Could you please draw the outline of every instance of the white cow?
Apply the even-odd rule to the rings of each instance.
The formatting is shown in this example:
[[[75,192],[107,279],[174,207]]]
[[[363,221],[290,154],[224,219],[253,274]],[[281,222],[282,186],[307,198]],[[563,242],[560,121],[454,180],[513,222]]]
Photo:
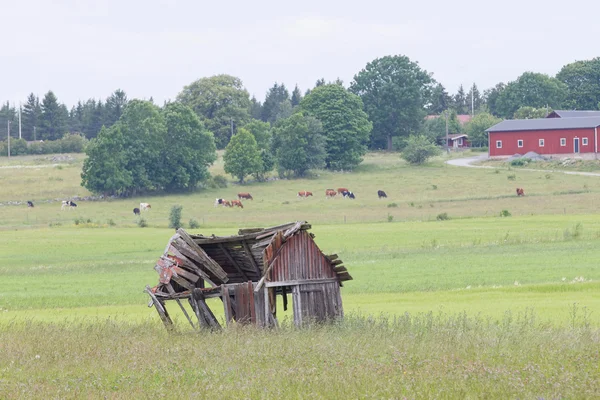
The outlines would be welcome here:
[[[151,209],[151,204],[147,203],[142,203],[144,202],[140,203],[140,211],[145,211]]]
[[[77,207],[77,204],[72,201],[68,200],[64,201],[64,200],[62,201],[61,210],[63,210],[66,208],[70,210],[71,209]]]

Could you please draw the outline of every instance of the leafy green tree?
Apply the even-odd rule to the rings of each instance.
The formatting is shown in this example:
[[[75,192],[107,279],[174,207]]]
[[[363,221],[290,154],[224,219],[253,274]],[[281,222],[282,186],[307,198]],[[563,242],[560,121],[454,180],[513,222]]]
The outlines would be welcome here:
[[[559,80],[540,73],[525,72],[514,81],[508,83],[506,87],[500,94],[496,102],[496,106],[498,113],[501,117],[508,118],[512,117],[519,108],[525,106],[529,106],[539,108],[548,106],[554,109],[560,109],[564,102],[567,95],[567,86]]]
[[[474,116],[469,122],[465,124],[464,129],[465,133],[468,135],[468,139],[472,146],[477,147],[488,146],[488,136],[486,130],[496,124],[503,120],[488,113],[481,113]]]
[[[435,118],[431,118],[426,120],[423,125],[420,134],[428,139],[431,143],[441,144],[445,143],[446,131],[446,120],[445,115],[441,115]],[[461,132],[463,128],[457,118],[456,111],[448,111],[448,134],[456,134]]]
[[[326,84],[316,88],[300,102],[300,108],[306,115],[313,116],[321,122],[323,127],[323,134],[326,139],[326,164],[328,168],[336,170],[351,170],[359,164],[367,150],[367,145],[372,127],[367,115],[363,110],[363,105],[360,97],[346,90],[343,86],[336,84]]]
[[[269,89],[262,107],[261,119],[272,124],[281,118],[285,118],[292,114],[289,112],[287,116],[282,114],[282,107],[289,108],[291,112],[290,94],[284,84],[275,83],[273,87]]]
[[[440,153],[440,148],[428,140],[425,136],[419,135],[411,135],[408,139],[405,147],[402,152],[401,157],[411,164],[424,164],[428,159],[437,155]]]
[[[177,95],[177,100],[193,109],[203,122],[207,129],[214,134],[216,146],[220,149],[225,148],[232,134],[236,132],[238,126],[244,126],[250,119],[250,108],[251,104],[249,94],[239,78],[224,74],[200,79],[184,87],[183,91]]]
[[[249,175],[261,170],[262,166],[260,155],[255,138],[247,129],[239,128],[237,134],[234,135],[225,149],[224,160],[224,168],[226,173],[230,174],[238,179],[240,183],[244,183],[244,178]]]
[[[515,119],[526,119],[545,118],[552,110],[544,108],[539,108],[524,106],[518,109],[515,113],[513,117]]]
[[[586,110],[591,110],[600,109],[600,56],[589,60],[579,61],[565,65],[555,77],[566,85],[567,89],[567,94],[565,104],[569,109]]]
[[[67,124],[68,118],[68,112],[65,106],[60,104],[53,91],[47,92],[42,101],[41,107],[40,124],[40,133],[39,138],[46,140],[59,140],[67,132],[68,128]]]
[[[30,93],[25,104],[23,105],[22,116],[22,137],[29,141],[39,139],[38,132],[42,110],[40,105],[39,98],[32,93]]]
[[[260,169],[254,173],[255,178],[260,181],[264,180],[267,173],[273,170],[275,161],[271,151],[272,140],[271,127],[269,123],[258,120],[253,120],[245,125],[244,129],[248,130],[254,137],[257,143],[257,148],[259,149],[261,161],[262,164]]]
[[[216,159],[216,151],[213,134],[207,131],[197,115],[188,107],[180,103],[169,103],[163,108],[161,113],[166,125],[166,131],[162,141],[159,162],[160,172],[155,183],[159,187],[169,191],[194,190],[198,183],[207,180],[210,176],[208,168]]]
[[[497,102],[502,92],[506,89],[506,85],[503,83],[498,83],[495,87],[488,89],[484,91],[484,104],[486,105],[489,112],[490,113],[496,116],[500,116],[499,112]]]
[[[111,195],[117,195],[125,193],[133,186],[133,178],[131,173],[127,168],[126,154],[124,150],[125,144],[125,140],[119,126],[114,126],[110,128],[103,128],[95,139],[90,142],[86,149],[86,153],[87,157],[84,161],[81,175],[82,179],[81,185],[94,193],[102,193],[106,196]]]
[[[428,73],[420,68],[418,64],[411,61],[407,56],[385,56],[368,63],[366,67],[357,74],[350,86],[350,91],[360,96],[364,104],[365,110],[373,124],[371,143],[371,148],[386,148],[391,151],[393,147],[392,139],[395,135],[407,137],[410,133],[418,131],[426,113],[425,106],[431,96],[431,92],[434,82]]]
[[[273,150],[276,162],[280,175],[285,175],[291,173],[298,177],[304,176],[308,170],[316,168],[323,168],[326,156],[325,147],[325,138],[322,133],[322,123],[317,119],[310,116],[305,116],[302,112],[298,112],[286,119],[279,120],[273,130]]]

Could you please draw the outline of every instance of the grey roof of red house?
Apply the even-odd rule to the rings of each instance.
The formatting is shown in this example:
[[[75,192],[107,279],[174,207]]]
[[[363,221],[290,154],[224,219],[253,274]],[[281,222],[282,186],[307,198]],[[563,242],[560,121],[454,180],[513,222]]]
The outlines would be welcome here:
[[[468,137],[468,135],[466,134],[450,134],[449,133],[448,138],[452,140],[457,139],[463,137]]]
[[[594,128],[600,126],[600,116],[594,117],[562,118],[522,119],[524,120],[505,120],[487,129],[486,132],[502,132],[525,131],[548,130],[580,129],[585,128]]]
[[[593,117],[600,117],[600,111],[586,110],[554,110],[553,112],[549,113],[547,117],[549,117],[554,114],[561,118],[570,118]]]

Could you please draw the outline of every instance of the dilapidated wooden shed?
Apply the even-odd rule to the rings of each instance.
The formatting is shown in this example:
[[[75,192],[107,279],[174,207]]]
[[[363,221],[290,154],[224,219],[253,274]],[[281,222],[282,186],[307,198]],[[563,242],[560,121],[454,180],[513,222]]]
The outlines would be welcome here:
[[[237,235],[222,237],[190,234],[181,229],[170,239],[163,254],[154,267],[159,275],[159,284],[152,288],[146,286],[146,291],[152,300],[149,306],[154,306],[166,326],[170,328],[173,323],[166,306],[167,302],[176,302],[192,326],[196,326],[181,300],[187,301],[196,315],[198,327],[217,328],[221,325],[206,302],[210,298],[221,298],[226,324],[232,323],[251,324],[264,327],[277,325],[277,296],[281,296],[284,310],[288,308],[288,295],[291,295],[294,323],[299,326],[312,321],[317,322],[344,317],[340,289],[343,281],[353,279],[336,255],[324,255],[314,241],[314,235],[308,231],[311,227],[308,223],[299,221],[269,228],[240,229]]]

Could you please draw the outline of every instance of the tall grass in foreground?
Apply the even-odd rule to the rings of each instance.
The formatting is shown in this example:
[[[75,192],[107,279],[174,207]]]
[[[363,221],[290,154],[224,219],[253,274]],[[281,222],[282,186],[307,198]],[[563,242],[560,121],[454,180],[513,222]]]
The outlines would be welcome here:
[[[444,398],[598,398],[600,394],[600,331],[587,326],[584,319],[577,319],[571,327],[561,329],[539,324],[532,312],[515,315],[508,313],[499,322],[463,314],[450,315],[438,314],[404,315],[392,318],[350,315],[341,323],[294,330],[287,321],[278,330],[263,330],[247,327],[240,327],[214,333],[185,331],[169,335],[162,326],[152,323],[117,323],[113,321],[83,321],[73,324],[43,324],[23,321],[0,327],[0,392],[3,398],[215,398]]]

